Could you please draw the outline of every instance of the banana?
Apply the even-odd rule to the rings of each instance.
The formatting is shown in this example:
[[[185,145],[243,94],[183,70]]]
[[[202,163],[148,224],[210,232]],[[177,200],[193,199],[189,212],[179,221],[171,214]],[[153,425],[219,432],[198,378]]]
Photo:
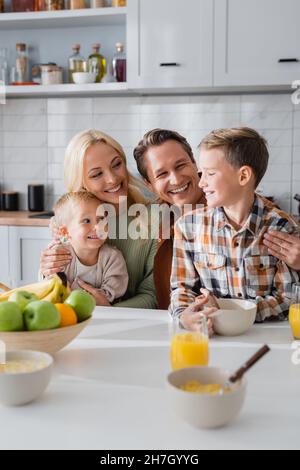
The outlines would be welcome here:
[[[48,301],[52,303],[59,303],[64,301],[68,296],[71,290],[68,288],[66,276],[62,273],[59,273],[51,278],[38,283],[36,283],[29,285],[16,288],[10,291],[0,295],[0,302],[7,301],[12,293],[19,290],[35,293],[39,300]]]

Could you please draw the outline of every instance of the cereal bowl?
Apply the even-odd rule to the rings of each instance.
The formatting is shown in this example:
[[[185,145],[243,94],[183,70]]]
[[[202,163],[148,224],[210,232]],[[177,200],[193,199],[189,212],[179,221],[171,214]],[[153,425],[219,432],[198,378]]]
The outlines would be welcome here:
[[[203,385],[212,384],[218,384],[224,387],[230,374],[220,368],[202,367],[193,367],[191,368],[181,369],[171,372],[167,378],[167,390],[168,400],[173,411],[184,421],[197,428],[204,429],[211,429],[223,427],[232,422],[239,414],[242,408],[246,394],[247,383],[245,378],[233,385],[230,392],[226,393],[213,394],[207,393],[198,393],[182,390],[181,387],[192,381],[196,381]]]
[[[257,305],[252,301],[237,299],[218,299],[218,303],[220,307],[214,319],[214,330],[216,334],[223,336],[237,336],[245,334],[253,325],[256,319]]]
[[[51,356],[45,353],[26,350],[28,351],[17,351],[7,352],[6,357],[6,364],[0,366],[0,404],[7,406],[19,406],[27,404],[37,399],[46,389],[50,381],[53,367],[53,360]]]

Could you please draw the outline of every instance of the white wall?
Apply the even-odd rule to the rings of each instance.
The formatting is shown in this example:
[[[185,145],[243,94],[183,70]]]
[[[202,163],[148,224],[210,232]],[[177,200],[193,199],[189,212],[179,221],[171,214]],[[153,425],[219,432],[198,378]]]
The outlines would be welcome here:
[[[8,100],[6,105],[0,105],[0,180],[2,189],[21,191],[21,208],[26,209],[26,193],[28,183],[39,182],[47,185],[47,208],[51,208],[52,204],[64,191],[63,180],[63,164],[64,149],[70,138],[78,131],[93,127],[111,134],[124,146],[128,159],[130,169],[136,173],[135,164],[132,153],[134,147],[145,132],[155,127],[169,128],[177,130],[186,136],[195,150],[204,135],[214,128],[244,125],[253,127],[262,133],[269,141],[271,158],[269,169],[261,187],[266,195],[274,195],[284,210],[290,211],[292,207],[292,197],[296,192],[300,192],[300,107],[293,107],[290,94],[280,95],[268,95],[204,96],[164,97],[143,97],[40,99]],[[298,207],[294,203],[293,212]]]

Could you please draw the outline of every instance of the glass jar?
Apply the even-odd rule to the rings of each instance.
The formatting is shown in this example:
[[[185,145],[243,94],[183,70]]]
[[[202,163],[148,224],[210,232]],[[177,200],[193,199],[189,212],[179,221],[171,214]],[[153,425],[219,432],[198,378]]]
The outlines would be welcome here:
[[[0,81],[5,84],[7,85],[9,80],[8,61],[8,53],[6,48],[0,48]]]
[[[73,73],[76,72],[82,72],[87,71],[86,68],[86,62],[84,58],[80,54],[80,44],[76,44],[72,46],[73,54],[69,57],[68,64],[68,79],[69,83],[74,83],[73,78]]]
[[[70,9],[72,10],[79,9],[83,9],[87,8],[85,0],[70,0]]]
[[[96,82],[97,83],[101,83],[102,79],[106,73],[107,69],[107,65],[106,58],[99,52],[101,47],[101,44],[93,44],[92,46],[93,52],[89,57],[88,59],[89,71],[97,73]]]
[[[64,0],[44,0],[44,9],[47,11],[55,11],[64,10]]]
[[[114,55],[112,63],[113,71],[113,75],[115,78],[117,82],[126,82],[126,55],[124,51],[124,45],[121,43],[117,43],[116,46],[117,51]]]
[[[126,7],[127,3],[126,0],[112,0],[112,7]]]
[[[11,4],[13,13],[14,12],[30,12],[35,11],[35,0],[12,0]]]
[[[102,8],[107,6],[106,4],[106,0],[91,0],[91,8]]]
[[[26,82],[27,74],[27,63],[26,48],[26,44],[22,43],[17,43],[16,46],[17,55],[16,60],[16,75],[15,82],[19,83],[23,83]]]
[[[42,85],[53,85],[62,84],[63,82],[63,72],[62,67],[55,65],[49,64],[51,65],[41,65],[41,81]]]

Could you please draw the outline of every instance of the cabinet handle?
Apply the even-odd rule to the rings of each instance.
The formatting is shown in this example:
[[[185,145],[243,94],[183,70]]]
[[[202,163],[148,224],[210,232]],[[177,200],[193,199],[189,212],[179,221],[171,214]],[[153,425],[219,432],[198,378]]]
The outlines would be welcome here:
[[[178,63],[160,63],[160,67],[177,67],[181,65]]]
[[[282,58],[281,60],[280,58],[278,62],[281,63],[298,63],[299,61],[299,59],[295,58]]]

